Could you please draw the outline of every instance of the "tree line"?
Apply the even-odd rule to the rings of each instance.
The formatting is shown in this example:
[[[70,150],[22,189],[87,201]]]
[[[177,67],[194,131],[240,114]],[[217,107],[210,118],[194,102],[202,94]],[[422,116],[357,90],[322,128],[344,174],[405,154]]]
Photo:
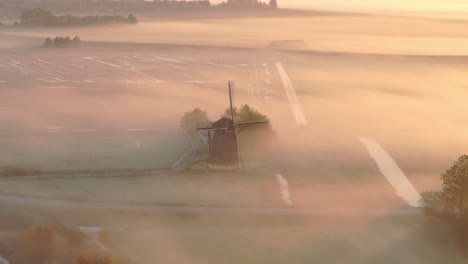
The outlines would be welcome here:
[[[69,1],[58,0],[48,0],[43,2],[41,6],[58,13],[67,13],[71,12],[86,13],[92,12],[95,13],[113,13],[117,12],[136,13],[142,13],[165,14],[168,12],[181,12],[204,11],[211,9],[211,3],[207,0],[188,1],[176,0],[128,1],[119,0],[113,1],[80,0]],[[39,6],[36,4],[30,4],[28,8],[33,8]],[[15,2],[19,0],[11,0]]]
[[[81,46],[81,39],[77,36],[75,36],[72,40],[71,38],[67,36],[68,37],[56,37],[53,39],[49,37],[47,38],[46,39],[43,45],[43,48],[68,48],[72,47],[77,48]]]
[[[270,0],[268,4],[262,1],[256,0],[227,0],[217,5],[217,7],[228,9],[240,9],[261,10],[274,10],[278,8],[278,5],[277,0]]]
[[[39,8],[35,8],[22,11],[20,17],[20,24],[26,26],[44,26],[49,27],[72,26],[76,26],[95,25],[100,24],[123,23],[134,24],[139,23],[135,15],[131,14],[127,16],[119,15],[94,15],[82,16],[66,15],[56,16],[53,12]]]
[[[198,12],[215,11],[220,9],[229,10],[247,10],[258,11],[276,9],[278,8],[277,0],[269,0],[269,4],[264,1],[254,0],[224,0],[219,4],[212,4],[207,0],[188,1],[178,0],[126,1],[121,0],[109,1],[81,0],[66,1],[62,0],[32,1],[6,0],[0,0],[0,5],[3,3],[4,8],[15,12],[25,10],[31,10],[39,8],[62,14],[65,13],[104,13],[151,13],[157,15],[166,15],[169,13],[183,13]],[[74,22],[81,25],[84,22]]]

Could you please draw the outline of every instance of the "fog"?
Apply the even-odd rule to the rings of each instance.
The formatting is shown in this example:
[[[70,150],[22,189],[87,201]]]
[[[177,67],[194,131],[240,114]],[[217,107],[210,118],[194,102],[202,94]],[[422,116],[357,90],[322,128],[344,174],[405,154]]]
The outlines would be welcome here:
[[[392,54],[439,55],[463,55],[468,53],[467,49],[468,45],[466,35],[468,30],[464,21],[409,18],[358,15],[354,16],[338,15],[330,16],[313,15],[306,17],[279,17],[257,18],[253,17],[221,19],[213,18],[186,20],[157,20],[144,19],[136,26],[114,26],[62,29],[20,30],[2,33],[8,41],[4,45],[13,40],[11,35],[17,35],[25,39],[22,43],[26,41],[31,44],[40,43],[43,37],[59,35],[78,35],[86,41],[146,43],[159,43],[238,47],[263,48],[267,47],[271,41],[288,39],[305,41],[307,49],[317,51],[327,51]],[[37,40],[32,39],[35,37],[42,38]]]
[[[441,188],[440,176],[468,147],[467,129],[468,45],[466,21],[354,14],[289,13],[255,16],[251,14],[220,17],[160,18],[141,15],[139,24],[48,28],[6,27],[0,29],[0,207],[0,262],[29,263],[25,256],[54,251],[42,261],[75,261],[81,252],[112,255],[115,263],[281,263],[394,262],[464,263],[460,253],[452,248],[456,241],[448,230],[426,220],[417,207],[420,193]],[[211,121],[217,121],[229,106],[227,81],[235,81],[234,106],[249,105],[269,118],[274,133],[255,138],[252,131],[245,130],[238,136],[244,170],[227,172],[191,167],[206,165],[206,158],[195,149],[193,141],[181,128],[181,116],[196,108],[203,109]],[[307,2],[310,8],[357,10],[362,3],[368,8],[416,8],[421,2],[405,2],[405,6],[362,2]],[[48,49],[40,48],[46,37],[76,36],[83,40],[79,48]],[[284,50],[268,48],[271,41],[303,40],[304,47]],[[174,162],[190,157],[181,170],[174,169]],[[304,1],[283,3],[287,7],[306,6]],[[52,241],[51,247],[38,247],[39,242]]]

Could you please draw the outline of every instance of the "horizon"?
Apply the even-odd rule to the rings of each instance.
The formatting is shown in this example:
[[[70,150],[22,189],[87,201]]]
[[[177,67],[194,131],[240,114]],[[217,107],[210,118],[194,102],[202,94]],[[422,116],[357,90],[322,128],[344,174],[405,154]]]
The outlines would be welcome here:
[[[453,0],[444,1],[442,0],[430,0],[426,1],[418,0],[398,0],[390,2],[379,2],[367,0],[289,0],[278,0],[278,4],[280,8],[293,9],[316,10],[336,11],[347,12],[357,12],[376,13],[396,15],[436,16],[460,18],[468,18],[468,2]],[[214,4],[222,2],[224,0],[211,0],[210,2]],[[264,0],[264,2],[268,2],[270,0]]]

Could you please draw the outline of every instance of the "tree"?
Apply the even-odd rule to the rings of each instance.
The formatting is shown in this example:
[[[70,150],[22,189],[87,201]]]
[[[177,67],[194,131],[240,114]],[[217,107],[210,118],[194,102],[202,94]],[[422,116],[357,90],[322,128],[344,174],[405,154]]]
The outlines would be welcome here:
[[[64,37],[64,46],[66,47],[70,47],[72,45],[72,41],[70,37],[68,35],[65,39]]]
[[[181,127],[184,132],[191,136],[195,135],[197,129],[199,128],[206,127],[211,125],[211,123],[208,118],[207,113],[198,108],[195,108],[192,112],[188,112],[182,117],[181,122]]]
[[[438,212],[446,214],[454,218],[461,218],[468,219],[468,155],[463,155],[448,169],[441,175],[441,177],[443,183],[441,192],[427,192],[423,194],[422,200],[424,208],[430,209],[435,212]]]
[[[53,46],[56,48],[60,48],[63,47],[63,38],[61,37],[55,37],[54,40]]]
[[[135,15],[131,14],[130,14],[127,19],[128,22],[132,24],[137,24],[138,22],[138,21]]]
[[[273,9],[277,9],[278,7],[278,5],[277,0],[270,0],[269,5],[269,7]]]
[[[269,118],[265,115],[262,114],[248,105],[242,105],[240,109],[234,108],[234,116],[236,120],[236,123],[248,122],[265,121],[269,121]],[[249,130],[265,131],[274,132],[270,123],[267,124],[261,124],[255,126],[249,127]],[[232,117],[231,112],[229,107],[222,116],[223,117],[231,119]]]
[[[24,10],[21,12],[20,17],[21,24],[26,25],[49,25],[53,23],[54,22],[56,17],[54,16],[52,12],[39,8],[33,8],[35,9],[30,9]]]
[[[424,210],[429,215],[448,221],[448,225],[455,228],[461,246],[464,251],[468,250],[468,155],[463,155],[448,169],[441,175],[441,177],[443,183],[441,192],[427,192],[423,194],[422,199]]]
[[[77,36],[75,36],[72,41],[73,41],[73,45],[76,49],[77,48],[81,46],[81,39]]]
[[[35,8],[33,9],[26,9],[22,11],[20,17],[21,25],[28,26],[44,26],[48,27],[69,26],[75,26],[96,24],[111,23],[138,23],[137,18],[132,14],[127,17],[120,15],[106,15],[84,16],[77,16],[69,14],[65,15],[55,15],[53,12],[39,8]]]
[[[219,6],[224,8],[239,9],[261,10],[268,8],[268,6],[263,1],[255,0],[227,0],[227,1],[220,4]]]
[[[54,38],[53,45],[56,48],[66,48],[71,46],[72,42],[72,40],[68,36],[66,37],[58,37]]]
[[[240,109],[234,108],[234,116],[236,120],[236,122],[248,122],[269,120],[267,116],[262,114],[254,109],[248,105],[242,105]],[[232,118],[231,112],[230,108],[229,108],[225,110],[225,112],[222,117],[231,118]]]
[[[444,205],[446,209],[452,211],[462,218],[466,218],[468,215],[468,155],[464,155],[459,158],[457,162],[455,162],[453,166],[447,170],[441,175],[443,183],[442,193],[442,198]]]
[[[45,41],[43,45],[44,48],[52,48],[54,47],[54,43],[52,39],[49,36]]]

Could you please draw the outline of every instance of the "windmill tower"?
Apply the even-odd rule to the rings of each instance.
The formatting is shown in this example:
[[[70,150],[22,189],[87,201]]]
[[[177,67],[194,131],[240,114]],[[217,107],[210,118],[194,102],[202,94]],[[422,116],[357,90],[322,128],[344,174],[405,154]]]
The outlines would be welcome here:
[[[266,120],[262,120],[249,122],[237,122],[233,102],[233,90],[235,86],[234,82],[230,81],[228,84],[229,102],[230,110],[230,118],[224,117],[214,123],[211,127],[197,129],[200,131],[207,131],[210,156],[209,154],[208,164],[210,168],[217,169],[242,169],[242,162],[238,136],[241,131],[246,128],[252,126],[270,123]]]

